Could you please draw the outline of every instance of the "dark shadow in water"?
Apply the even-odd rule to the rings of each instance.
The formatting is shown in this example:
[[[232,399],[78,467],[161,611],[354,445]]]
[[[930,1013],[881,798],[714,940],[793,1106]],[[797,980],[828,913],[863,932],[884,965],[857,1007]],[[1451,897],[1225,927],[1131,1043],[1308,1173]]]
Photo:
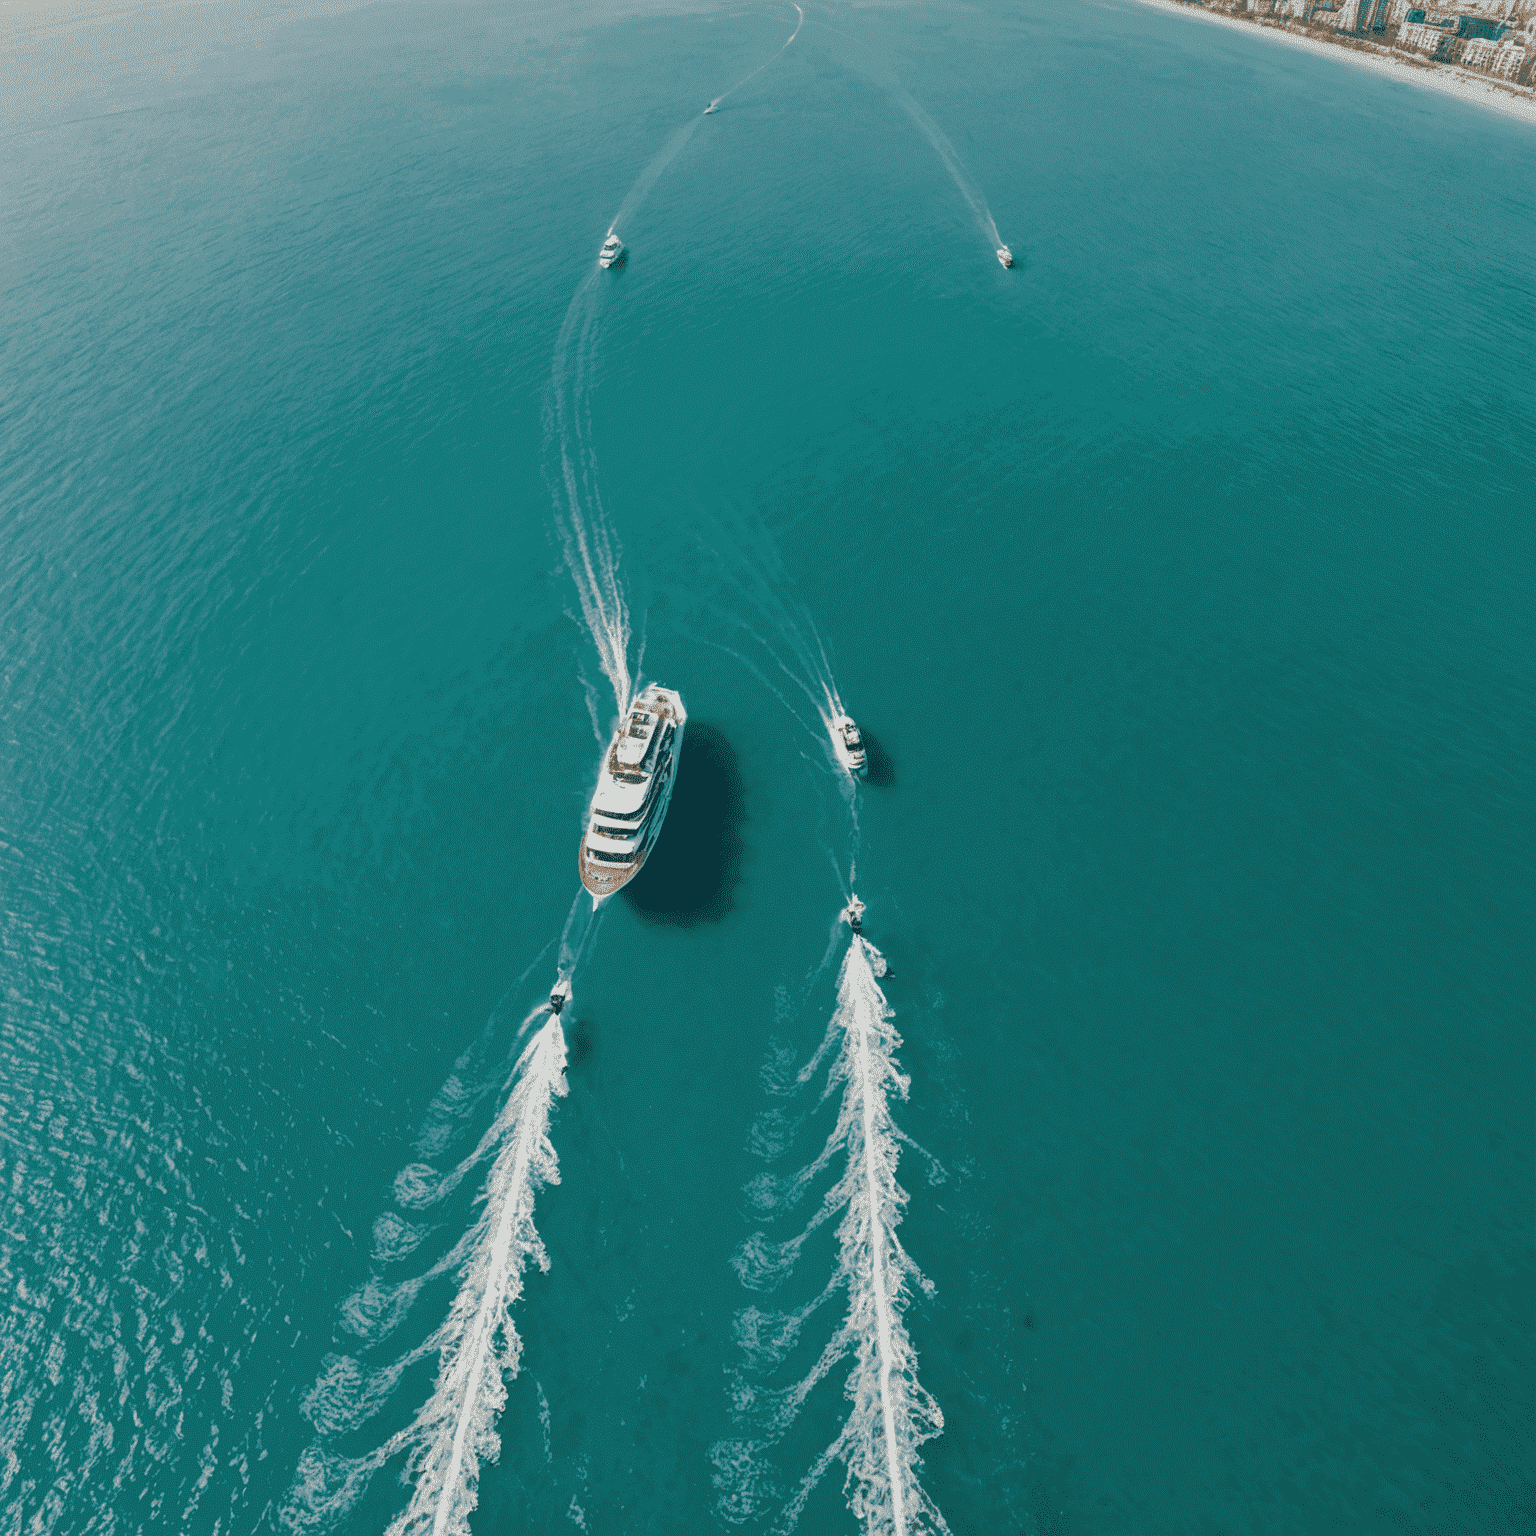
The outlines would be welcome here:
[[[744,818],[743,788],[737,755],[722,732],[706,723],[687,724],[673,797],[660,837],[640,873],[621,892],[634,911],[644,920],[686,926],[722,920],[731,910],[741,862],[740,825]]]
[[[894,761],[872,733],[861,725],[860,731],[867,755],[865,781],[869,786],[877,788],[893,788],[896,784]]]
[[[593,1054],[595,1048],[594,1023],[586,1017],[577,1016],[570,1024],[566,1032],[568,1061],[572,1066],[582,1064]]]

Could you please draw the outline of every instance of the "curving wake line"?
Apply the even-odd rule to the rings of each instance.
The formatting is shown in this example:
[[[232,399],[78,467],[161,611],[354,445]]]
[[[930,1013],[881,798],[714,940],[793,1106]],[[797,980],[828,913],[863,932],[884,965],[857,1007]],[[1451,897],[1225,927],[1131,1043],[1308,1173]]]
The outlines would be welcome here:
[[[854,933],[839,974],[837,1007],[822,1045],[797,1079],[805,1085],[835,1051],[823,1098],[843,1089],[837,1122],[818,1158],[787,1180],[758,1179],[748,1190],[755,1204],[767,1212],[794,1206],[821,1172],[841,1161],[841,1173],[802,1232],[786,1241],[772,1244],[761,1231],[743,1244],[734,1261],[744,1284],[758,1291],[771,1291],[786,1279],[809,1236],[837,1215],[838,1270],[818,1297],[795,1312],[765,1313],[751,1306],[737,1317],[737,1336],[747,1356],[734,1384],[734,1416],[751,1438],[720,1443],[712,1449],[720,1515],[735,1524],[762,1514],[765,1454],[783,1437],[811,1392],[842,1360],[853,1358],[843,1393],[853,1404],[836,1439],[817,1459],[772,1526],[779,1534],[793,1530],[810,1495],[834,1461],[843,1461],[848,1505],[870,1536],[948,1536],[948,1525],[918,1480],[920,1444],[942,1432],[943,1414],[917,1377],[917,1357],[903,1319],[916,1291],[933,1291],[895,1235],[908,1196],[895,1180],[902,1134],[890,1115],[890,1098],[907,1096],[909,1085],[894,1056],[900,1040],[877,978],[886,971],[882,954],[860,934]],[[769,1378],[798,1342],[804,1325],[839,1289],[847,1293],[844,1318],[807,1376],[782,1389],[769,1386]]]
[[[699,538],[699,564],[731,587],[729,600],[710,605],[705,630],[693,636],[697,642],[722,649],[746,666],[812,737],[820,742],[858,821],[849,778],[842,767],[835,721],[849,713],[840,696],[828,651],[810,611],[798,597],[771,536],[764,525],[730,527],[722,521],[715,526],[709,544]],[[746,639],[768,664],[767,671],[751,656],[721,641],[721,633]],[[788,697],[772,674],[775,670],[811,706],[809,715],[797,699]],[[748,607],[757,609],[761,626],[755,627],[743,614]]]
[[[635,689],[630,666],[630,614],[620,567],[621,548],[604,509],[598,485],[596,455],[592,440],[590,396],[603,304],[612,274],[594,265],[575,291],[556,340],[543,415],[546,479],[553,497],[555,525],[564,560],[575,586],[583,620],[597,650],[600,666],[613,688],[618,712],[628,709]],[[660,176],[699,126],[696,117],[675,131],[633,184],[608,230],[611,235],[638,210]]]
[[[596,284],[608,275],[595,268],[577,288],[557,340],[544,416],[547,476],[554,501],[554,520],[565,563],[572,578],[585,625],[596,647],[600,666],[613,688],[618,712],[627,708],[634,691],[629,666],[630,624],[628,606],[620,569],[620,545],[610,527],[597,486],[595,453],[592,447],[589,396],[591,364],[600,302]]]
[[[628,709],[636,686],[630,663],[630,614],[620,566],[621,547],[604,508],[598,484],[596,455],[592,439],[590,397],[605,299],[613,275],[595,266],[576,288],[556,341],[544,411],[546,475],[554,503],[554,519],[564,561],[575,585],[582,618],[596,648],[600,665],[613,688],[618,712]],[[695,116],[675,130],[631,186],[607,231],[614,235],[635,216],[657,181],[697,130],[701,117]],[[707,113],[774,62],[799,37],[805,14],[797,4],[797,26],[780,50],[708,106]]]
[[[934,120],[887,68],[876,67],[861,71],[896,100],[928,140],[974,215],[979,228],[987,237],[993,251],[1004,244],[987,202],[972,180],[953,144]],[[866,46],[859,39],[817,20],[813,24],[846,39],[862,49]]]
[[[771,64],[776,61],[789,46],[794,43],[804,24],[805,18],[803,9],[795,3],[798,17],[796,27],[777,53],[756,68],[740,81],[709,103],[705,110],[705,115],[712,113],[730,96],[743,87]]]

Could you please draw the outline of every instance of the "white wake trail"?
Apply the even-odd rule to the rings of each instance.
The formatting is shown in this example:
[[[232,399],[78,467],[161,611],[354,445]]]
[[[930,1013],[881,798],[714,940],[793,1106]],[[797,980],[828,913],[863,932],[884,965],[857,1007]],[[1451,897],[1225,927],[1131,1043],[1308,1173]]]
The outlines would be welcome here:
[[[918,1379],[916,1354],[903,1317],[917,1290],[931,1296],[932,1289],[895,1235],[908,1197],[895,1178],[903,1136],[890,1115],[890,1100],[906,1097],[910,1086],[895,1057],[900,1041],[878,979],[886,962],[874,945],[855,933],[839,974],[837,1007],[822,1046],[799,1076],[804,1084],[835,1051],[823,1098],[842,1090],[837,1122],[818,1158],[772,1193],[756,1190],[757,1204],[792,1206],[821,1171],[841,1162],[841,1174],[804,1230],[778,1245],[756,1233],[738,1252],[735,1266],[748,1287],[766,1291],[783,1283],[810,1234],[836,1216],[839,1262],[831,1286],[806,1308],[766,1317],[754,1308],[738,1318],[738,1333],[750,1355],[734,1389],[738,1422],[756,1438],[715,1447],[720,1514],[734,1523],[755,1516],[762,1455],[785,1434],[808,1395],[842,1360],[853,1359],[843,1393],[853,1404],[836,1439],[807,1472],[773,1528],[782,1534],[793,1529],[811,1493],[834,1461],[844,1462],[844,1495],[869,1536],[947,1536],[947,1523],[919,1482],[920,1445],[943,1431],[942,1412]],[[765,1378],[793,1346],[808,1319],[839,1286],[846,1292],[846,1315],[807,1376],[785,1388],[772,1389]]]
[[[573,295],[556,342],[544,411],[546,477],[554,503],[554,519],[564,561],[576,588],[582,619],[596,647],[600,664],[613,689],[619,714],[630,707],[635,680],[630,664],[630,613],[621,568],[621,548],[601,500],[592,430],[590,398],[606,297],[618,272],[599,268],[595,262]],[[633,183],[606,232],[621,237],[660,177],[696,132],[702,116],[694,116],[675,130]],[[782,55],[799,35],[806,17],[797,3],[797,24],[779,51],[709,105],[709,112]]]
[[[485,1203],[451,1313],[435,1337],[442,1362],[434,1394],[412,1424],[412,1437],[417,1443],[406,1465],[416,1483],[408,1509],[389,1527],[390,1536],[467,1536],[469,1516],[477,1504],[480,1461],[498,1457],[500,1446],[495,1420],[506,1400],[506,1378],[517,1374],[522,1344],[511,1317],[511,1308],[523,1291],[523,1272],[530,1260],[547,1272],[549,1261],[533,1220],[535,1195],[542,1186],[558,1182],[558,1164],[548,1131],[553,1098],[566,1095],[566,1045],[558,1018],[552,1018],[528,1045],[518,1065],[519,1078],[497,1123],[504,1143],[487,1180]]]
[[[277,1517],[290,1531],[329,1531],[350,1511],[379,1467],[403,1454],[403,1476],[415,1482],[408,1508],[388,1527],[390,1536],[467,1536],[482,1460],[495,1459],[501,1449],[496,1422],[506,1399],[506,1382],[519,1368],[522,1344],[511,1317],[530,1261],[547,1271],[548,1259],[533,1220],[538,1189],[559,1181],[558,1164],[548,1131],[553,1101],[566,1094],[566,1044],[559,1018],[546,998],[525,1018],[516,1038],[541,1022],[508,1073],[498,1074],[506,1096],[498,1113],[471,1150],[443,1174],[422,1161],[403,1168],[395,1180],[395,1209],[374,1222],[375,1270],[342,1307],[343,1327],[362,1342],[358,1355],[331,1355],[302,1407],[318,1435],[301,1457],[294,1484]],[[434,1230],[426,1213],[444,1209],[469,1173],[489,1160],[478,1216],[440,1258],[412,1276],[390,1283],[387,1268],[415,1252]],[[336,1448],[383,1408],[410,1367],[435,1353],[440,1366],[432,1395],[408,1424],[362,1455],[346,1455]],[[461,1059],[429,1111],[418,1150],[441,1151],[449,1127],[490,1089],[474,1073],[488,1043],[483,1037]],[[368,1364],[369,1354],[400,1328],[426,1285],[456,1272],[460,1283],[447,1317],[427,1335],[381,1366]],[[561,936],[559,981],[565,997],[600,918],[583,891],[575,899]]]
[[[829,765],[834,769],[857,820],[850,779],[844,769],[836,721],[851,713],[841,699],[828,653],[811,612],[798,597],[769,531],[754,520],[755,526],[718,523],[710,541],[698,540],[700,564],[724,579],[732,591],[727,602],[713,604],[706,616],[713,632],[697,635],[698,641],[726,651],[746,666],[789,712],[824,747]],[[753,659],[718,639],[721,627],[749,641],[768,663],[767,672]],[[777,671],[809,703],[819,725],[819,730],[793,698],[786,697],[770,673]],[[762,623],[756,628],[744,615],[748,608],[756,608]]]
[[[888,84],[887,88],[923,133],[947,170],[976,219],[978,226],[988,239],[990,249],[995,250],[1003,244],[997,225],[984,198],[970,177],[954,146],[935,121],[905,88],[894,84]]]
[[[621,547],[608,518],[599,490],[590,401],[600,330],[608,289],[617,275],[598,266],[594,263],[575,291],[557,337],[544,409],[546,476],[553,500],[555,526],[565,564],[575,586],[582,618],[596,648],[601,668],[614,690],[618,713],[627,709],[633,697],[634,682],[630,666],[630,614],[621,568]],[[613,234],[636,214],[657,180],[698,128],[697,116],[678,128],[641,172],[624,199],[607,232]]]
[[[778,59],[789,46],[794,43],[804,24],[805,18],[803,9],[796,3],[797,24],[787,40],[775,54],[726,91],[711,101],[705,112],[712,112],[725,100],[743,87]]]
[[[596,647],[600,665],[614,690],[618,712],[627,708],[634,692],[628,662],[630,626],[628,606],[620,568],[620,548],[607,519],[596,484],[596,456],[591,440],[589,393],[591,363],[601,297],[598,281],[609,276],[596,266],[576,289],[557,340],[545,410],[545,438],[556,460],[550,478],[555,524],[564,560],[574,584],[583,619]]]
[[[989,249],[994,251],[1004,243],[989,207],[948,137],[928,113],[906,89],[887,66],[866,64],[857,68],[897,101],[913,120],[933,148],[975,217],[979,228],[989,241]],[[861,40],[819,21],[813,24],[853,43],[868,57],[868,47]]]

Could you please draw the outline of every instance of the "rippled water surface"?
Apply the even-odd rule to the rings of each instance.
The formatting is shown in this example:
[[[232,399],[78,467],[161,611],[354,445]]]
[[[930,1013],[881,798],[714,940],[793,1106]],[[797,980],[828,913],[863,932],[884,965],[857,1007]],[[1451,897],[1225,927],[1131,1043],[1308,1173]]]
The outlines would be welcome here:
[[[382,1530],[409,1509],[440,1360],[522,1165],[507,1090],[576,895],[575,844],[615,700],[568,568],[561,449],[578,454],[577,510],[615,542],[632,669],[684,691],[691,718],[675,803],[654,862],[588,938],[558,1062],[542,1056],[557,1172],[502,1256],[530,1258],[512,1313],[521,1350],[470,1528],[634,1532],[859,1528],[841,1466],[795,1495],[850,1413],[841,1363],[770,1434],[764,1404],[805,1378],[848,1310],[843,1293],[780,1335],[872,1239],[815,1225],[768,1293],[753,1256],[779,1252],[880,1127],[813,1058],[839,1008],[837,920],[854,855],[909,1096],[889,1086],[912,1279],[903,1324],[945,1429],[921,1446],[920,1486],[954,1532],[1527,1531],[1532,1519],[1531,753],[1536,192],[1529,127],[1347,66],[1131,5],[823,6],[795,7],[542,10],[483,4],[284,8],[6,9],[0,52],[0,548],[5,592],[0,747],[0,1530],[35,1532]],[[825,674],[872,738],[857,833],[810,701]],[[596,247],[623,208],[628,264],[594,276]],[[796,1217],[783,1197],[832,1137]]]

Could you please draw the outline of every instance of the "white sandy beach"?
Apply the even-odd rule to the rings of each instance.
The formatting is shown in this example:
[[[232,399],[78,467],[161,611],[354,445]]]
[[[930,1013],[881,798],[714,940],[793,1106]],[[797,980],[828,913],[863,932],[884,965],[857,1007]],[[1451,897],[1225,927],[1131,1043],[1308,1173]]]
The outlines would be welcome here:
[[[1401,81],[1456,97],[1536,125],[1536,99],[1516,94],[1473,72],[1444,64],[1429,69],[1389,56],[1331,43],[1284,28],[1260,24],[1210,12],[1197,5],[1171,0],[1138,0],[1142,3],[1184,17],[1190,17],[1251,34],[1257,34],[1333,59],[1346,61]]]

